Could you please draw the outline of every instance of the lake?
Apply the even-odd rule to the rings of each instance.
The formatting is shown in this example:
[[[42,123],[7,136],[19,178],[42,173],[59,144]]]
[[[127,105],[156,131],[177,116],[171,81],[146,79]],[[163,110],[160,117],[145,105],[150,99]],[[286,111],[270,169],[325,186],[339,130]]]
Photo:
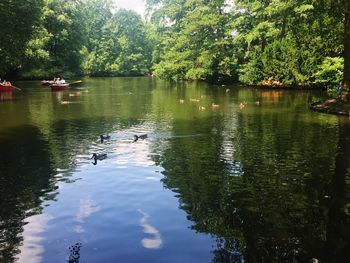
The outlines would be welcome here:
[[[134,78],[89,78],[65,91],[54,92],[34,81],[14,83],[23,90],[0,95],[0,262],[50,263],[135,262],[344,262],[350,257],[350,118],[310,112],[309,104],[326,96],[320,91],[266,90],[233,86],[214,86],[203,83],[171,83],[147,77]],[[134,141],[134,135],[147,134],[147,138]],[[100,135],[110,135],[110,139],[100,142]],[[100,160],[91,159],[93,153],[101,156]]]

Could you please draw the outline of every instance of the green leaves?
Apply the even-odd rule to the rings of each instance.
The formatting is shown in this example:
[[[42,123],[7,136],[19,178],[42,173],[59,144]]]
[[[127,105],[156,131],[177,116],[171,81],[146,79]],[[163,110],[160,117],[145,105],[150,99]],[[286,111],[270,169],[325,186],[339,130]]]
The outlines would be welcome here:
[[[43,77],[57,73],[68,74],[112,75],[141,75],[152,71],[160,77],[171,79],[197,79],[216,82],[238,79],[246,83],[255,84],[268,79],[273,79],[287,85],[329,85],[320,64],[329,69],[333,68],[326,58],[338,58],[344,54],[344,34],[345,0],[304,1],[296,0],[147,0],[147,6],[150,22],[146,22],[134,12],[125,10],[115,10],[112,0],[23,0],[5,0],[0,3],[0,19],[2,39],[7,39],[0,42],[0,56],[2,60],[0,67],[0,74],[20,72],[20,76]]]
[[[94,42],[94,39],[90,39],[91,43],[89,45],[92,51],[92,52],[84,63],[84,67],[85,71],[92,75],[141,75],[150,72],[150,67],[152,50],[151,41],[146,32],[146,26],[139,15],[132,11],[121,10],[112,15],[105,23],[102,28],[101,32],[96,31],[96,35],[101,35],[101,38]]]
[[[344,59],[340,57],[326,57],[318,67],[317,71],[314,75],[316,84],[317,83],[319,83],[327,87],[332,88],[338,88],[343,76],[344,63]]]
[[[21,64],[22,57],[24,56],[26,45],[30,38],[33,32],[33,30],[39,23],[42,5],[42,1],[38,0],[2,0],[0,4],[0,32],[1,36],[0,47],[0,56],[1,60],[0,67],[0,76],[17,71]]]
[[[314,6],[310,4],[305,4],[298,6],[294,8],[294,12],[298,14],[304,14],[309,11],[314,10]]]
[[[221,72],[230,72],[234,70],[221,69],[232,65],[229,63],[219,63],[227,57],[231,57],[229,53],[232,42],[228,40],[232,38],[229,20],[230,14],[223,12],[225,5],[225,1],[209,1],[189,0],[185,1],[175,0],[173,1],[161,1],[162,6],[158,10],[162,11],[166,21],[171,21],[167,26],[165,30],[159,30],[160,34],[160,43],[157,54],[160,61],[154,68],[155,74],[164,78],[177,79],[186,79],[217,80]]]
[[[316,1],[282,0],[254,1],[236,0],[236,6],[240,8],[233,11],[236,17],[232,24],[237,30],[237,35],[234,40],[236,45],[242,46],[240,56],[244,63],[240,67],[240,80],[250,84],[256,84],[262,81],[270,79],[280,82],[286,85],[306,85],[319,84],[315,79],[315,72],[325,56],[337,56],[341,47],[341,41],[338,40],[341,33],[342,19],[335,16],[332,10],[328,5],[327,1],[320,2]]]
[[[311,0],[306,2],[297,0],[271,0],[259,1],[235,0],[228,13],[226,7],[226,1],[172,0],[149,2],[155,15],[162,14],[163,22],[161,26],[157,24],[160,39],[156,54],[158,63],[154,68],[156,75],[164,78],[179,79],[197,79],[208,80],[214,78],[218,79],[222,74],[231,77],[237,75],[237,68],[240,73],[240,80],[252,84],[256,84],[264,80],[272,78],[288,85],[311,85],[314,81],[314,75],[321,60],[323,51],[332,52],[338,52],[340,43],[333,47],[327,42],[331,31],[337,40],[340,20],[334,19],[330,13],[325,13],[323,3]],[[327,30],[321,27],[327,24]]]

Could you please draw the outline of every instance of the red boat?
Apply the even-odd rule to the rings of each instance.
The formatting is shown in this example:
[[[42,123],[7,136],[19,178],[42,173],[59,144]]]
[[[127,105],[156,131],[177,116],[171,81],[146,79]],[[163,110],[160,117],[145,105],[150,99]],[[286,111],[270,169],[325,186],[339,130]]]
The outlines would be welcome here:
[[[65,90],[68,89],[69,85],[69,83],[54,83],[56,84],[51,84],[50,86],[53,91]]]
[[[11,84],[11,82],[7,82],[4,84],[0,84],[0,92],[8,92],[13,91],[16,87]]]

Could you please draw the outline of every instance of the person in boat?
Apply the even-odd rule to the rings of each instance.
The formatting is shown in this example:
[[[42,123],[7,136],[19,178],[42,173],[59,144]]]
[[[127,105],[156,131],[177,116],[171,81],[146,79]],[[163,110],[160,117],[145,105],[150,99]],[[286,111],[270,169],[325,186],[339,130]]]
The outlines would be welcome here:
[[[56,79],[54,83],[55,84],[65,84],[66,83],[64,79],[60,77],[56,78]]]
[[[63,78],[59,78],[61,79],[57,82],[60,84],[65,84],[66,82]]]
[[[11,83],[6,81],[6,80],[5,78],[1,84],[4,85],[11,85]]]

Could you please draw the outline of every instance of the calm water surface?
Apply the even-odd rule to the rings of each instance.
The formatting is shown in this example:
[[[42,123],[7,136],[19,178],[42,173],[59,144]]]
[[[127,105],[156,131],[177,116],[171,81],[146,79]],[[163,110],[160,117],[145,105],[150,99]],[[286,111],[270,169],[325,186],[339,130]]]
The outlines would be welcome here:
[[[328,262],[344,262],[350,258],[350,119],[311,112],[307,105],[325,95],[312,92],[258,90],[235,87],[220,87],[197,83],[173,84],[149,78],[100,78],[84,80],[83,84],[62,92],[54,92],[35,82],[18,82],[21,92],[0,94],[0,262],[72,262],[182,262]],[[107,154],[107,158],[94,165],[90,159],[93,153]],[[149,138],[133,142],[133,136],[147,133]],[[112,139],[100,143],[99,134],[110,134]]]

